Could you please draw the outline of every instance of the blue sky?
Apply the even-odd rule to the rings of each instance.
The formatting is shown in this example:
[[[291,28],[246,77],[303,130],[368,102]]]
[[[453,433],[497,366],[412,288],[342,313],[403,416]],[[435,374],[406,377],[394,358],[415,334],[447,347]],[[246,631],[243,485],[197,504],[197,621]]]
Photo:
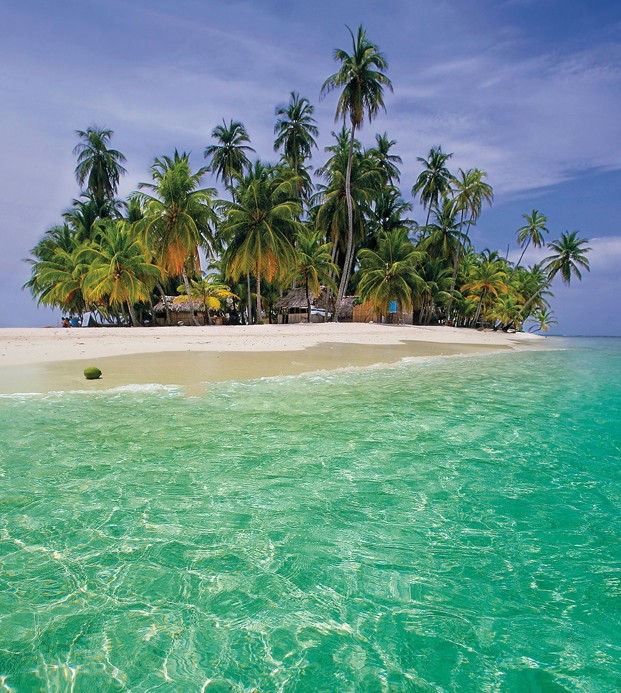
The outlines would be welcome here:
[[[359,138],[369,147],[376,132],[388,132],[403,159],[402,190],[407,199],[420,168],[416,158],[439,144],[453,155],[452,166],[484,168],[495,191],[494,208],[485,211],[473,236],[478,250],[489,247],[516,254],[515,231],[522,223],[521,215],[535,208],[548,217],[551,238],[575,229],[590,240],[592,273],[568,289],[558,284],[553,305],[562,334],[621,334],[621,225],[621,3],[532,0],[466,0],[362,2],[256,2],[66,1],[62,3],[4,0],[0,8],[0,129],[0,295],[0,326],[33,326],[57,323],[58,315],[39,308],[21,288],[29,273],[21,259],[79,193],[74,177],[75,130],[96,124],[115,130],[114,145],[126,155],[128,174],[122,181],[121,194],[129,193],[143,180],[154,157],[179,149],[192,152],[193,166],[199,166],[212,129],[223,117],[242,120],[261,159],[273,160],[274,105],[287,102],[290,90],[298,91],[316,105],[320,150],[312,163],[321,164],[334,122],[335,94],[319,101],[320,84],[336,69],[331,55],[335,46],[349,48],[346,25],[362,24],[386,55],[395,92],[387,97],[387,110],[371,125],[366,124]]]

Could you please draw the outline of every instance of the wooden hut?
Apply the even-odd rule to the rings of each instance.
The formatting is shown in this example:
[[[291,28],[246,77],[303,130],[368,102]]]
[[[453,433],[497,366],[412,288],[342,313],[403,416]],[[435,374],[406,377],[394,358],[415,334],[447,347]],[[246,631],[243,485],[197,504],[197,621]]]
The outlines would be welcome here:
[[[191,313],[193,311],[197,321],[201,325],[205,325],[205,308],[203,303],[194,302],[190,305],[190,301],[174,302],[179,296],[166,296],[167,303],[172,325],[193,325]],[[166,309],[163,301],[159,301],[154,307],[153,311],[155,319],[158,325],[166,325]]]
[[[278,323],[291,323],[308,322],[308,305],[306,297],[306,291],[304,287],[299,287],[291,290],[276,303],[275,307],[278,312]],[[333,313],[335,306],[335,299],[325,286],[321,286],[317,298],[309,289],[309,297],[311,305],[311,322],[323,322],[326,308],[329,314]],[[353,304],[356,298],[355,296],[346,296],[342,301],[339,320],[347,322],[353,320]]]

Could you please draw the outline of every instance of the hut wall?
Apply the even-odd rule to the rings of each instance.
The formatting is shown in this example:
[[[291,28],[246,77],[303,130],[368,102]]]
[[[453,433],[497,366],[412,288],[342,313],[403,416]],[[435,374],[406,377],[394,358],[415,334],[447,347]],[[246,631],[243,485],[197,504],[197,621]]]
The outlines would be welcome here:
[[[362,322],[377,321],[374,309],[370,302],[366,302],[364,303],[353,306],[353,315],[352,322]]]

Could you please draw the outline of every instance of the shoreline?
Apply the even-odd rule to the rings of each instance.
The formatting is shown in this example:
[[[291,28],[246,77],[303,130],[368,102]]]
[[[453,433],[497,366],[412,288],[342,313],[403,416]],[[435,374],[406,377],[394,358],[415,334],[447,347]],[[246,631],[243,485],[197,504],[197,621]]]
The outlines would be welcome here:
[[[374,346],[402,344],[406,342],[422,342],[438,344],[457,344],[488,347],[518,347],[545,343],[545,337],[526,333],[481,332],[465,328],[433,326],[390,325],[359,323],[301,323],[292,325],[217,326],[199,327],[95,328],[0,328],[0,367],[91,359],[98,359],[115,356],[172,352],[257,352],[299,351],[323,344],[348,344]]]
[[[62,329],[0,330],[0,394],[48,393],[86,390],[96,392],[131,385],[157,385],[182,387],[188,395],[204,393],[205,384],[230,381],[245,381],[266,377],[291,376],[321,372],[336,372],[351,369],[399,365],[405,359],[495,353],[544,346],[545,340],[539,337],[438,327],[428,328],[343,323],[344,324],[280,325],[192,328],[88,328]],[[82,374],[86,366],[97,366],[104,374],[100,380],[87,381]]]

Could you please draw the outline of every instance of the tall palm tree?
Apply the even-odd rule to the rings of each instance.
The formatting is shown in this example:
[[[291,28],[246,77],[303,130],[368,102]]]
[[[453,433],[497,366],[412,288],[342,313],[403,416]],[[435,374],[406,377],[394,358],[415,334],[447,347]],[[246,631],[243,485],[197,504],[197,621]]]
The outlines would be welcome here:
[[[82,260],[90,266],[83,281],[83,288],[86,299],[91,302],[104,301],[111,306],[126,304],[134,327],[139,325],[134,308],[135,302],[148,300],[151,290],[158,278],[162,279],[162,270],[147,260],[147,254],[141,240],[122,222],[107,219],[98,243],[86,246],[79,251],[77,260]]]
[[[335,145],[325,148],[334,154],[323,167],[317,170],[317,174],[323,176],[327,183],[317,185],[318,191],[313,199],[318,203],[315,220],[316,228],[321,229],[333,244],[332,258],[336,261],[340,247],[344,248],[346,258],[349,238],[349,216],[350,208],[352,213],[353,231],[351,240],[354,247],[364,240],[364,220],[382,187],[384,176],[382,170],[378,168],[375,161],[360,151],[357,140],[354,141],[354,151],[352,156],[349,155],[349,132],[344,128],[338,133],[332,133],[337,141]],[[347,175],[348,167],[350,176],[349,199],[347,193]]]
[[[153,193],[138,192],[134,196],[145,206],[145,218],[137,223],[149,248],[158,263],[169,275],[183,277],[188,299],[191,303],[191,293],[187,271],[195,272],[200,266],[198,249],[202,246],[210,257],[215,245],[213,229],[218,219],[212,206],[216,191],[212,188],[199,188],[200,183],[207,170],[204,166],[192,175],[189,164],[189,154],[180,155],[175,150],[174,158],[164,157],[155,160],[151,168],[154,183],[140,183],[139,188]],[[193,324],[198,324],[192,313]]]
[[[398,143],[394,140],[389,140],[387,132],[382,135],[376,133],[376,146],[366,152],[376,160],[377,166],[384,171],[387,183],[392,185],[393,181],[400,182],[400,172],[397,164],[402,164],[402,159],[398,155],[390,154],[390,149]]]
[[[359,272],[358,293],[362,301],[370,301],[375,308],[387,314],[391,302],[397,302],[400,312],[411,309],[412,303],[412,291],[421,287],[422,281],[415,268],[424,254],[415,249],[402,228],[380,236],[377,250],[365,249],[360,251],[361,266]]]
[[[433,207],[438,205],[440,198],[449,195],[454,178],[446,166],[446,162],[452,157],[452,153],[448,154],[443,153],[441,146],[430,150],[428,158],[417,157],[418,161],[423,164],[425,168],[418,177],[412,189],[412,196],[420,195],[422,205],[428,209],[426,224],[428,225],[431,212]]]
[[[274,145],[274,152],[282,148],[285,158],[292,163],[295,176],[298,176],[298,165],[311,155],[312,147],[318,148],[314,137],[318,136],[319,132],[316,126],[316,121],[313,117],[314,108],[306,98],[300,98],[299,94],[292,91],[289,106],[280,106],[276,108],[276,114],[279,118],[275,126],[274,131],[277,136]]]
[[[294,268],[297,279],[304,283],[307,302],[307,322],[311,322],[311,304],[309,294],[309,289],[318,297],[321,284],[327,285],[332,291],[336,291],[336,285],[331,276],[338,276],[338,269],[332,261],[330,253],[330,243],[321,244],[322,232],[305,227],[300,230],[297,241],[295,264]],[[327,315],[327,305],[324,320]]]
[[[517,269],[520,265],[525,253],[531,242],[536,247],[543,247],[545,240],[542,232],[548,233],[546,226],[547,218],[543,215],[539,214],[534,208],[531,215],[526,214],[521,216],[527,221],[526,225],[518,229],[517,236],[518,243],[523,247],[521,255],[512,272],[510,279],[513,277]]]
[[[447,309],[447,317],[450,318],[453,297],[452,293],[455,287],[460,254],[468,239],[470,228],[478,219],[482,211],[482,207],[484,200],[491,206],[493,199],[493,191],[492,186],[482,180],[488,175],[479,168],[469,169],[466,173],[460,168],[458,177],[453,180],[455,195],[454,199],[456,207],[460,212],[460,222],[459,227],[458,250],[455,255],[451,289],[451,295]],[[466,234],[463,234],[463,226],[466,214],[468,214]],[[462,236],[465,240],[462,244]]]
[[[232,188],[234,200],[220,202],[225,215],[221,230],[230,241],[223,259],[229,277],[236,283],[242,273],[254,273],[257,280],[257,321],[261,323],[261,279],[263,275],[271,280],[277,272],[287,273],[294,257],[293,239],[301,225],[295,220],[301,213],[301,208],[295,197],[295,186],[293,181],[280,178],[275,170],[258,161],[246,177],[240,178],[236,188]],[[248,300],[250,305],[250,291],[248,291]]]
[[[204,157],[211,160],[207,168],[211,172],[216,174],[216,180],[221,179],[227,186],[231,184],[232,178],[235,174],[241,175],[252,167],[245,151],[256,152],[253,148],[243,143],[250,142],[249,137],[242,123],[231,119],[228,126],[223,118],[223,125],[216,126],[212,132],[212,138],[217,139],[219,144],[210,145],[205,148]]]
[[[348,232],[346,256],[335,308],[335,318],[337,322],[341,303],[347,287],[353,261],[353,208],[351,194],[351,162],[354,148],[355,130],[361,128],[366,114],[370,123],[382,107],[385,111],[384,96],[384,86],[392,90],[391,81],[384,73],[388,66],[387,61],[376,45],[369,41],[363,28],[359,26],[356,38],[348,26],[352,41],[352,55],[341,49],[335,49],[334,59],[342,64],[340,70],[325,81],[322,87],[322,95],[338,88],[343,87],[337,106],[335,119],[343,118],[344,125],[348,118],[351,126],[351,135],[346,176],[346,195],[348,211]]]
[[[590,272],[589,260],[584,256],[592,249],[582,247],[589,242],[585,239],[579,239],[576,232],[568,233],[561,233],[561,239],[547,244],[548,248],[555,252],[545,259],[546,267],[549,273],[549,278],[550,282],[559,272],[564,283],[570,286],[572,274],[581,280],[582,276],[580,271],[580,267]]]
[[[108,149],[108,145],[113,134],[112,130],[100,128],[93,126],[84,131],[75,131],[81,140],[72,152],[79,157],[75,173],[77,182],[81,187],[87,181],[87,190],[100,207],[107,200],[112,200],[116,194],[120,178],[126,171],[121,164],[126,160],[122,153],[113,149]]]

